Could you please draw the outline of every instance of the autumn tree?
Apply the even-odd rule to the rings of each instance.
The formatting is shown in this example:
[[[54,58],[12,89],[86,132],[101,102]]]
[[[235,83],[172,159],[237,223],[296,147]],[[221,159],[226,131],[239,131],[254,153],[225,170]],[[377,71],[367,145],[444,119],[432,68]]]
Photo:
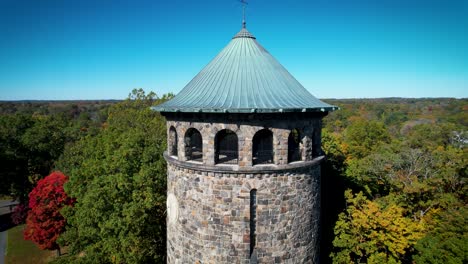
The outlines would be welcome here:
[[[374,262],[378,260],[383,263],[395,262],[412,263],[466,263],[466,195],[468,191],[466,181],[468,173],[468,130],[467,99],[420,99],[387,98],[383,99],[333,99],[326,102],[339,106],[341,110],[330,113],[324,120],[323,147],[328,157],[322,168],[326,176],[323,180],[322,214],[335,210],[343,212],[337,222],[331,215],[324,218],[324,228],[330,222],[336,222],[333,252],[333,261],[337,263],[366,262]],[[398,221],[393,226],[398,229],[398,222],[424,223],[424,228],[417,242],[415,238],[405,245],[405,254],[395,254],[381,245],[382,239],[365,240],[382,224],[358,224],[359,216],[369,215],[369,221],[378,221],[371,212],[387,216],[390,211]],[[363,192],[361,203],[356,203],[357,197],[347,195],[346,201],[324,204],[323,201],[340,201],[342,197],[342,184],[356,193]],[[404,232],[387,229],[388,236],[405,242]],[[371,252],[370,249],[379,251],[379,256]],[[389,237],[387,245],[395,245]],[[356,237],[364,241],[362,246]],[[324,241],[329,233],[324,233]],[[323,248],[327,249],[331,246],[327,244]],[[322,259],[328,264],[329,259]]]
[[[38,181],[37,186],[33,189],[29,195],[29,205],[30,209],[26,221],[26,227],[24,231],[24,237],[26,240],[30,240],[37,244],[40,249],[56,250],[60,256],[60,248],[57,242],[58,236],[65,231],[66,221],[59,211],[66,206],[71,206],[73,203],[73,199],[69,198],[64,191],[63,184],[67,181],[67,177],[62,172],[54,172],[44,178]]]
[[[440,146],[431,151],[413,147],[406,142],[400,143],[392,142],[392,144],[383,145],[366,157],[349,162],[346,172],[346,176],[364,189],[369,197],[393,196],[396,202],[421,218],[428,210],[437,208],[446,209],[461,203],[467,190],[465,180],[467,172],[467,159],[466,150],[461,149],[450,146]]]
[[[333,244],[336,250],[331,256],[334,263],[402,263],[411,249],[423,235],[424,227],[424,222],[418,221],[405,217],[405,209],[395,204],[387,204],[383,202],[369,200],[361,193],[354,195],[348,190],[345,194],[348,206],[345,212],[341,213],[335,227],[335,237]]]
[[[348,127],[332,134],[324,133],[324,147],[332,163],[336,163],[336,157],[345,156],[343,175],[349,180],[347,188],[352,188],[357,195],[346,192],[346,209],[340,214],[335,226],[334,250],[331,255],[334,262],[339,263],[361,262],[406,263],[413,261],[420,263],[464,263],[465,259],[466,205],[468,159],[465,136],[466,126],[443,121],[449,119],[441,114],[438,121],[423,111],[432,112],[437,107],[425,106],[422,110],[401,104],[389,107],[408,114],[406,124],[392,124],[391,134],[386,131],[390,129],[377,119],[386,120],[387,108],[383,106],[374,107],[370,104],[365,104],[356,110],[356,115],[347,117]],[[413,116],[416,111],[421,111],[417,116]],[[422,102],[426,105],[434,102]],[[334,144],[329,144],[326,139]]]

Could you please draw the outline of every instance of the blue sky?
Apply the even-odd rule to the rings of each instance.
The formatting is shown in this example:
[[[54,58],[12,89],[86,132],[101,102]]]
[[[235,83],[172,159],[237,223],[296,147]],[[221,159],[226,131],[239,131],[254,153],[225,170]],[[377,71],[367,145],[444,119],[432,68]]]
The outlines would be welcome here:
[[[161,94],[169,92],[177,93],[220,51],[241,28],[241,4],[236,0],[206,0],[202,1],[178,0],[132,0],[0,0],[0,100],[45,99],[124,99],[134,87]],[[468,0],[292,0],[288,1],[270,0],[251,0],[247,8],[247,27],[264,47],[286,67],[311,93],[320,98],[424,97],[468,97]]]

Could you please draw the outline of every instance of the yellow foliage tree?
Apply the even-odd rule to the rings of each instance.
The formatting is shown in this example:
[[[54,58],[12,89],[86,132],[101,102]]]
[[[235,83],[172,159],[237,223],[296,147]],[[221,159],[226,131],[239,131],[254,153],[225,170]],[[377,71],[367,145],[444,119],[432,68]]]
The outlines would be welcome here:
[[[346,211],[340,214],[335,227],[335,237],[333,244],[336,250],[331,255],[334,263],[401,263],[416,243],[424,234],[424,222],[414,220],[405,216],[405,210],[401,207],[395,204],[385,204],[379,200],[370,201],[361,192],[354,196],[349,189],[345,194],[348,205]]]

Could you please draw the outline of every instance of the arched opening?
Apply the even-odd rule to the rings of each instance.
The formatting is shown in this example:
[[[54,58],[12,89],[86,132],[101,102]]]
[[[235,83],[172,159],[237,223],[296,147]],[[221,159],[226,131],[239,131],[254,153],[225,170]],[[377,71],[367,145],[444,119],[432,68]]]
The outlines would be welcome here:
[[[290,163],[296,161],[300,161],[302,155],[300,147],[301,143],[301,135],[298,129],[293,129],[290,133],[288,139],[288,163]]]
[[[193,128],[189,128],[191,129],[188,129],[185,135],[184,142],[185,140],[185,155],[187,159],[187,160],[191,160],[201,162],[203,161],[202,137],[200,133],[197,129]]]
[[[174,127],[172,125],[169,130],[168,145],[168,149],[170,157],[171,156],[178,156],[178,142],[177,133]]]
[[[238,138],[235,132],[225,129],[220,131],[216,134],[215,141],[215,163],[218,164],[238,164]]]
[[[319,129],[314,129],[313,133],[312,142],[312,157],[314,158],[320,156],[322,151],[321,148],[321,130]]]
[[[253,161],[253,165],[260,164],[266,164],[273,163],[273,135],[271,131],[267,129],[262,129],[255,134],[253,138],[253,144],[252,148],[253,152],[252,155]]]

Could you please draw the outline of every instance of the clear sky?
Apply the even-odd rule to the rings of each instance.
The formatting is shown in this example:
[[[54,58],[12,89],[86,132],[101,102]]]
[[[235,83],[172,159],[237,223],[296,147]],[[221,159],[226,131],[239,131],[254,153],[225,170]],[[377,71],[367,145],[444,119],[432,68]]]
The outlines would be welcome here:
[[[169,92],[177,93],[220,51],[241,28],[241,6],[238,0],[166,0],[0,0],[0,100],[43,99],[124,99],[134,87],[161,94]],[[315,96],[321,98],[416,97],[468,97],[468,0],[250,0],[247,9],[247,27],[262,45],[275,57]]]

